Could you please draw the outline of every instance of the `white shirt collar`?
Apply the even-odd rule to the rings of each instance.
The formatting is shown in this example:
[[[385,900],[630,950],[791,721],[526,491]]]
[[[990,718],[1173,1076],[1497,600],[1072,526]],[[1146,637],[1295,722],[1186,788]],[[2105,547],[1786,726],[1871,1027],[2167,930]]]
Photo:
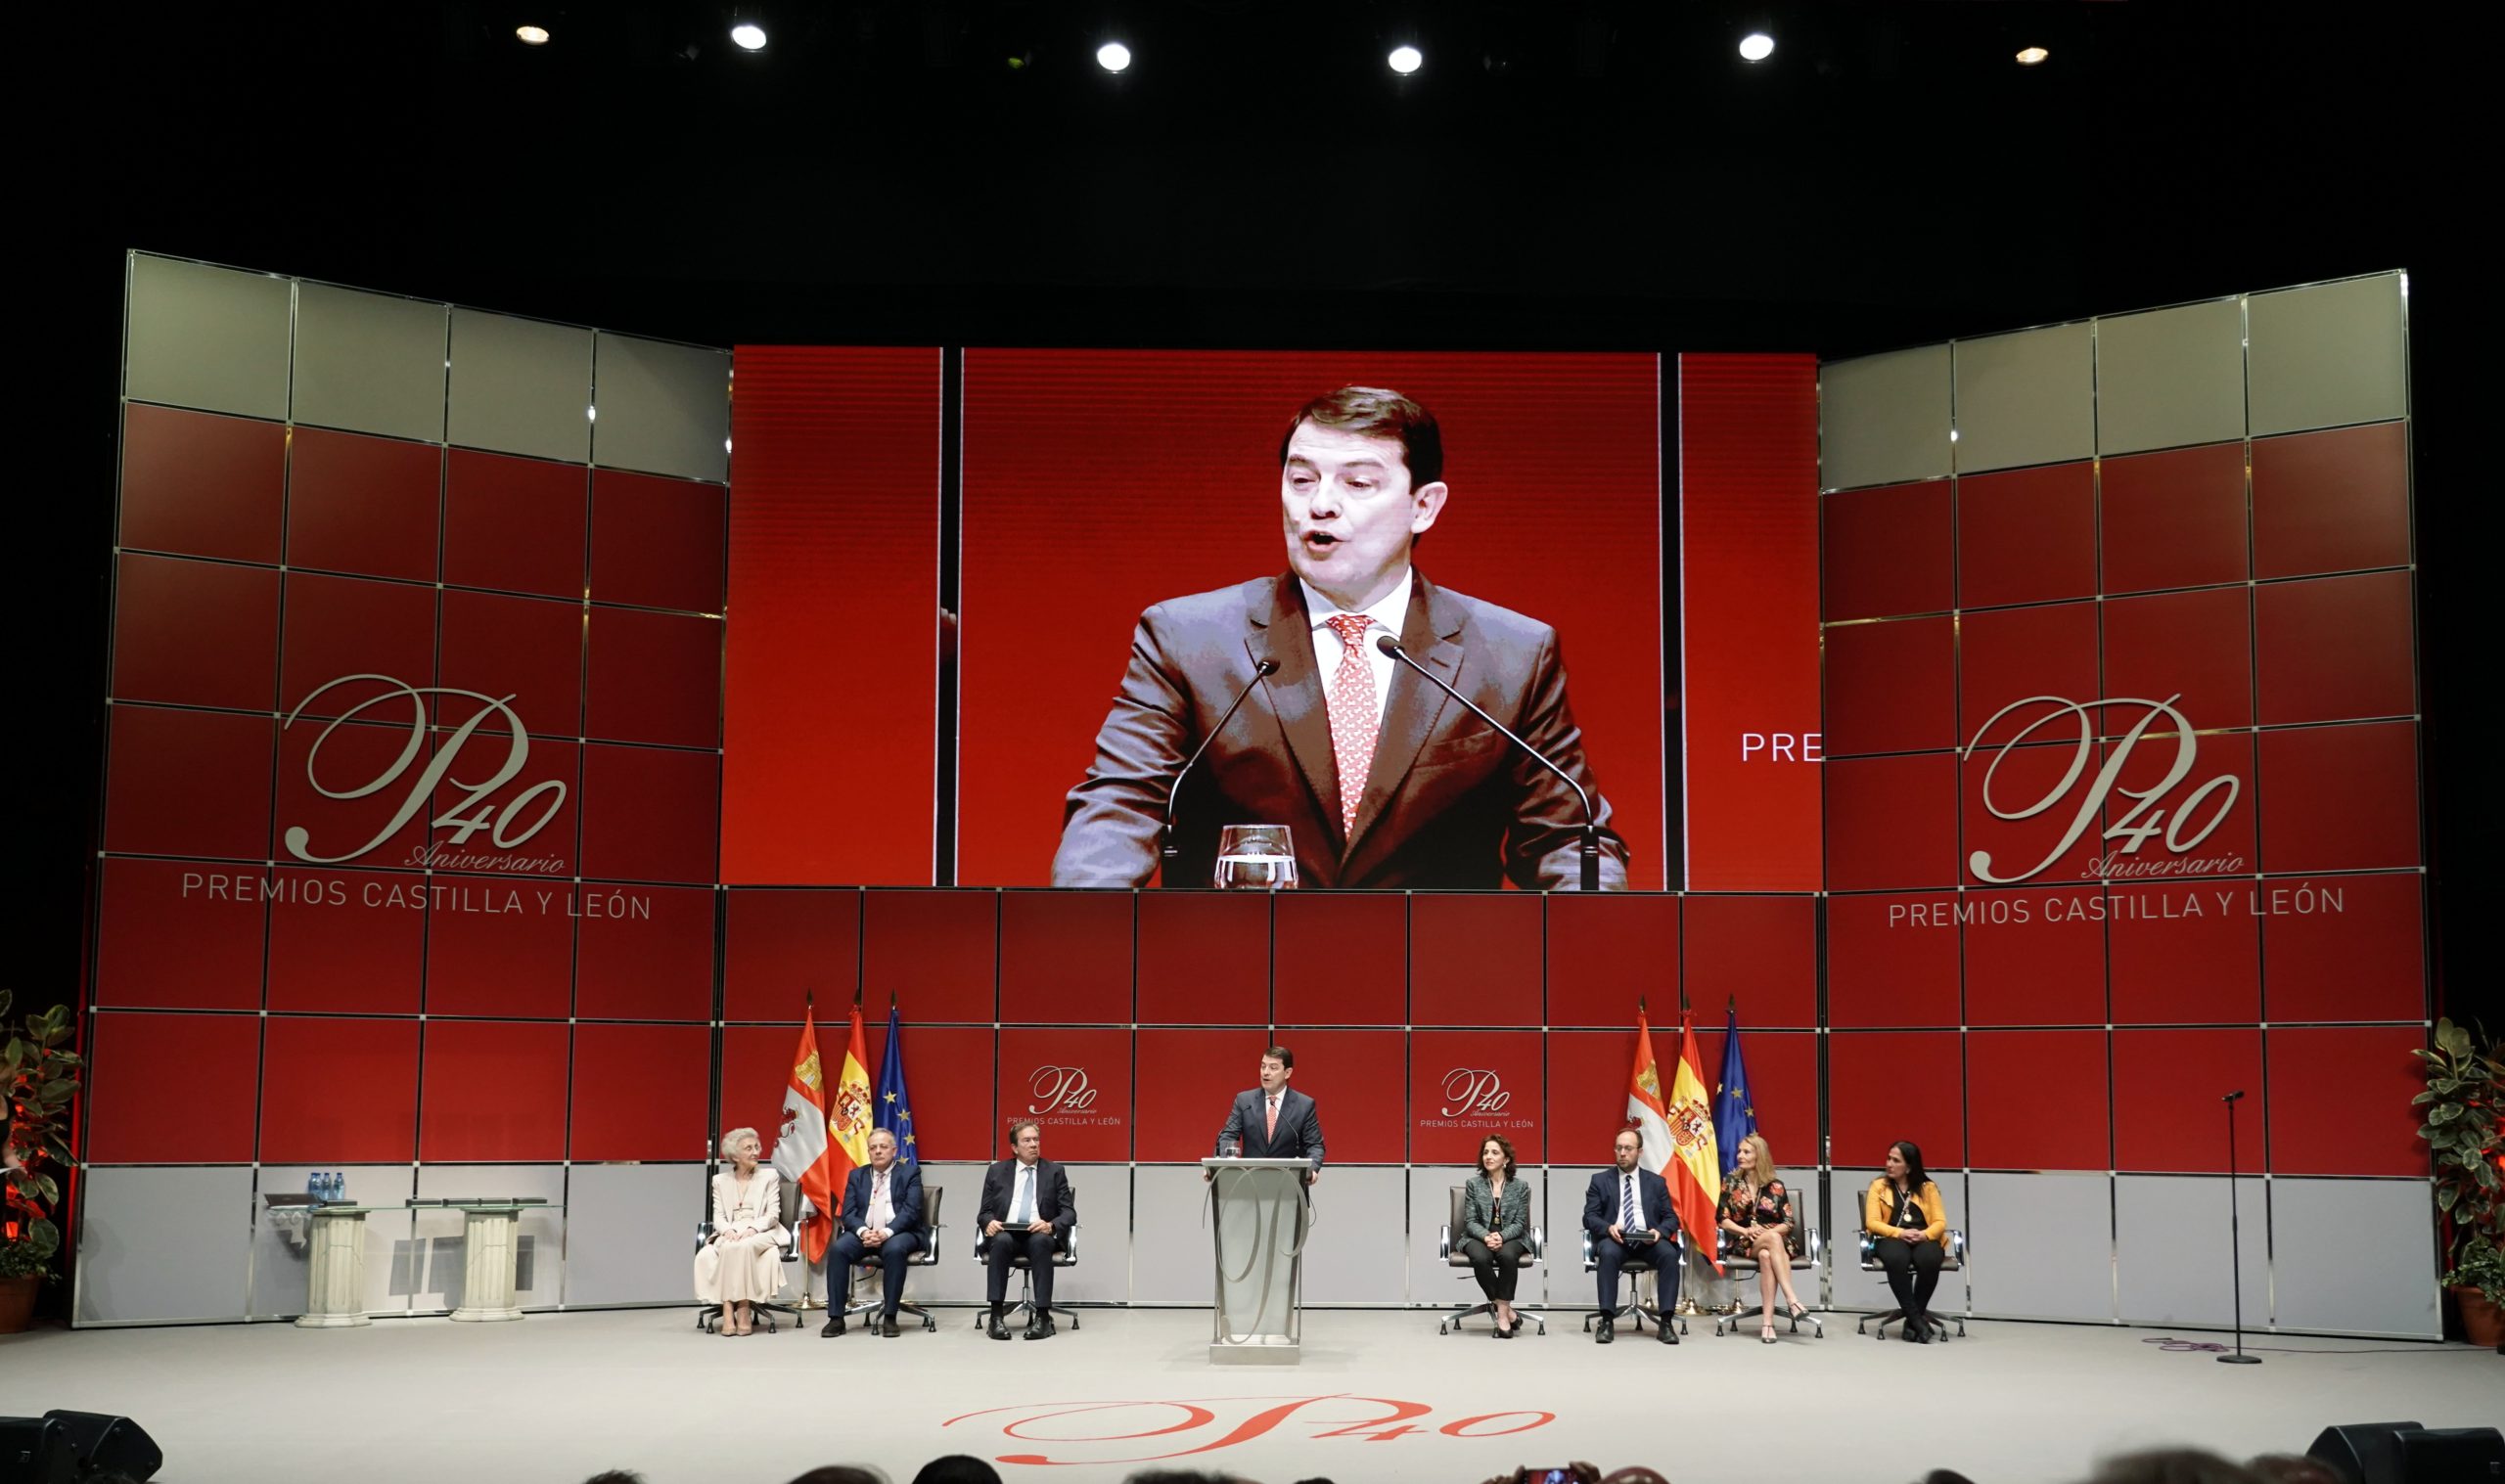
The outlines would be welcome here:
[[[1360,611],[1376,625],[1396,637],[1402,632],[1415,579],[1414,567],[1404,566],[1399,581],[1384,597]],[[1330,617],[1345,610],[1299,576],[1299,581],[1311,626],[1318,630],[1326,625]]]

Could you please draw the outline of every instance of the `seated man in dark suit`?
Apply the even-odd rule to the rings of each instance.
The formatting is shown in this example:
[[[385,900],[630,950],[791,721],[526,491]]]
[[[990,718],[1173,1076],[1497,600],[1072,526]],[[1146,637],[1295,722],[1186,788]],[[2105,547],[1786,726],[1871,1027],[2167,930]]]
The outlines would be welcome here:
[[[1239,1093],[1218,1138],[1219,1152],[1224,1153],[1231,1142],[1242,1158],[1306,1158],[1311,1163],[1304,1182],[1311,1185],[1324,1162],[1324,1146],[1315,1100],[1288,1086],[1293,1073],[1294,1054],[1283,1046],[1268,1047],[1261,1058],[1258,1087]]]
[[[1028,1340],[1048,1338],[1056,1332],[1050,1310],[1054,1282],[1053,1253],[1075,1224],[1074,1200],[1066,1174],[1060,1164],[1040,1158],[1040,1124],[1023,1119],[1012,1128],[1015,1157],[996,1162],[985,1173],[978,1218],[984,1244],[990,1313],[986,1333],[995,1341],[1011,1338],[1005,1324],[1007,1284],[1013,1259],[1023,1253],[1029,1263],[1034,1309],[1023,1337]]]
[[[1639,1168],[1642,1143],[1639,1131],[1629,1127],[1617,1133],[1614,1169],[1596,1173],[1588,1186],[1583,1222],[1592,1238],[1597,1270],[1599,1316],[1595,1336],[1596,1343],[1612,1343],[1620,1270],[1629,1263],[1652,1266],[1657,1278],[1657,1296],[1662,1317],[1658,1338],[1666,1345],[1679,1343],[1670,1314],[1676,1303],[1680,1281],[1678,1225],[1666,1182],[1659,1173]]]
[[[1154,605],[1140,618],[1122,680],[1086,777],[1070,791],[1051,880],[1059,887],[1142,887],[1158,873],[1166,808],[1184,763],[1248,685],[1252,691],[1183,785],[1169,883],[1208,884],[1218,824],[1260,823],[1290,827],[1302,886],[1489,890],[1509,878],[1523,889],[1571,889],[1579,883],[1581,807],[1571,787],[1376,645],[1385,636],[1550,758],[1594,798],[1603,889],[1624,889],[1626,851],[1586,763],[1555,629],[1528,616],[1433,584],[1411,567],[1412,548],[1446,504],[1440,428],[1426,408],[1392,390],[1350,385],[1312,400],[1293,417],[1280,445],[1282,520],[1290,571]]]
[[[910,1255],[927,1244],[923,1185],[917,1165],[897,1162],[895,1136],[883,1128],[868,1135],[869,1166],[852,1169],[847,1179],[838,1234],[827,1252],[831,1316],[821,1334],[834,1337],[846,1331],[843,1308],[854,1266],[873,1253],[881,1258],[884,1303],[877,1327],[888,1338],[899,1333],[897,1317]]]

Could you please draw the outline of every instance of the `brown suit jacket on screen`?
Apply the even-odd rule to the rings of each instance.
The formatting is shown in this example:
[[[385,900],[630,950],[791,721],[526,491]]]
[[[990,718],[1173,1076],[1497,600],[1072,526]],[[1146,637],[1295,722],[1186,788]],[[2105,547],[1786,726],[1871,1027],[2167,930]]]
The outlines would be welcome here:
[[[1422,678],[1395,663],[1379,739],[1352,831],[1344,833],[1327,711],[1300,583],[1288,574],[1161,603],[1141,615],[1127,667],[1085,779],[1070,793],[1052,878],[1056,886],[1144,886],[1156,876],[1163,810],[1175,774],[1265,657],[1277,662],[1181,787],[1173,885],[1208,885],[1219,828],[1235,823],[1291,826],[1303,888],[1488,889],[1509,878],[1526,889],[1571,889],[1578,883],[1581,808],[1571,788]],[[1592,795],[1601,825],[1603,889],[1624,889],[1626,854],[1584,758],[1554,629],[1511,610],[1435,586],[1418,573],[1400,639],[1405,651],[1566,768]]]

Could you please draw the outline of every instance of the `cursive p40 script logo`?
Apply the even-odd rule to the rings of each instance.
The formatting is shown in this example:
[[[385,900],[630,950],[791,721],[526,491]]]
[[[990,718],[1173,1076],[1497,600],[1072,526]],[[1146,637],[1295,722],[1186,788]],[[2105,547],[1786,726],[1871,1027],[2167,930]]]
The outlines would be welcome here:
[[[1503,1090],[1498,1074],[1493,1069],[1453,1068],[1445,1076],[1440,1089],[1445,1105],[1438,1116],[1454,1118],[1478,1114],[1493,1115],[1504,1112],[1512,1096]]]
[[[481,831],[494,848],[509,850],[528,842],[560,812],[569,793],[566,782],[552,777],[527,787],[499,809],[487,800],[522,772],[529,754],[528,734],[507,696],[501,697],[446,687],[414,687],[388,676],[362,673],[334,679],[307,694],[283,724],[290,727],[320,697],[341,687],[366,681],[384,689],[348,707],[325,726],[306,753],[306,778],[316,792],[329,799],[353,801],[401,785],[425,751],[432,719],[429,697],[478,703],[467,718],[441,737],[433,754],[408,782],[398,808],[370,839],[339,853],[318,853],[306,826],[291,825],[282,835],[288,852],[296,859],[322,865],[349,861],[373,851],[429,807],[439,786],[492,719],[497,725],[487,736],[502,739],[501,758],[491,756],[488,773],[476,784],[452,779],[456,801],[430,821],[429,830],[447,832],[441,849],[464,850]],[[406,739],[397,756],[378,775],[342,788],[325,784],[321,764],[322,747],[339,728],[374,708],[405,699],[411,705]],[[409,864],[444,864],[431,842]],[[521,870],[520,864],[499,860],[493,866]],[[529,870],[546,870],[548,862],[531,862]]]
[[[1094,1107],[1099,1095],[1090,1084],[1085,1068],[1074,1065],[1045,1065],[1035,1068],[1030,1078],[1030,1102],[1027,1111],[1031,1114],[1086,1112]]]
[[[2168,820],[2164,801],[2194,769],[2198,743],[2189,720],[2173,705],[2180,693],[2162,701],[2122,697],[2084,703],[2049,695],[2027,697],[2004,706],[1981,725],[1962,755],[1971,760],[2002,719],[2030,708],[2046,708],[2000,743],[1981,783],[1981,800],[1994,819],[2013,822],[2030,819],[2072,803],[2095,751],[2095,712],[2141,708],[2136,720],[2113,744],[2103,767],[2076,796],[2066,830],[2044,858],[2024,870],[1999,874],[1991,851],[1974,850],[1967,861],[1976,878],[1997,884],[2023,881],[2045,871],[2082,836],[2116,794],[2132,801],[2101,834],[2111,847],[2087,874],[2112,875],[2126,856],[2135,860],[2151,837],[2160,837],[2165,851],[2180,858],[2200,845],[2225,820],[2240,795],[2241,782],[2228,772],[2209,778],[2184,795]],[[1995,793],[1996,775],[2013,751],[2041,729],[2068,719],[2075,721],[2076,737],[2069,765],[2056,784],[2039,797],[2012,808]],[[2162,720],[2170,725],[2173,757],[2161,778],[2143,790],[2118,786],[2120,775],[2152,726]],[[2175,862],[2129,874],[2150,875],[2184,874],[2193,863]],[[2237,866],[2204,861],[2199,865],[2230,871]]]

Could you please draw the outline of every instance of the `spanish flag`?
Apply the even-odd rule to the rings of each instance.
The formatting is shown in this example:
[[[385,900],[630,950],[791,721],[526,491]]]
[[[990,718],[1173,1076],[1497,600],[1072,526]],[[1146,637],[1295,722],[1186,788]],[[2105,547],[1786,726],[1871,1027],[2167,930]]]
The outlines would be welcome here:
[[[844,1188],[851,1171],[868,1163],[867,1140],[876,1125],[865,1031],[857,999],[850,1015],[848,1045],[838,1074],[829,1081],[826,1098],[828,1135],[826,1159],[834,1204],[829,1210],[830,1223],[840,1216]]]
[[[1720,1272],[1715,1215],[1719,1197],[1719,1157],[1708,1090],[1691,1021],[1683,1012],[1678,1060],[1663,1114],[1673,1156],[1664,1173],[1681,1225],[1700,1252]]]

